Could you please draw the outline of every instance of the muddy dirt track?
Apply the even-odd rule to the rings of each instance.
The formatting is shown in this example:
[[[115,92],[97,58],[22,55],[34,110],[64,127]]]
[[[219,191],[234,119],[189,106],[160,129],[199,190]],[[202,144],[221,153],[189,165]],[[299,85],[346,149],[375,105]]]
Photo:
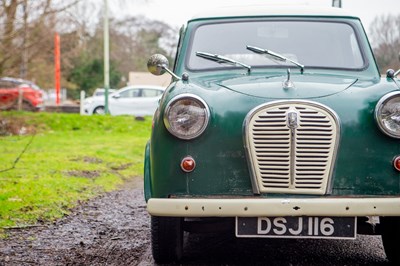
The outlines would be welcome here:
[[[146,211],[140,182],[129,182],[121,189],[101,196],[76,208],[70,215],[52,224],[45,224],[30,228],[9,230],[9,238],[0,241],[0,265],[142,265],[155,265],[151,257],[150,242],[149,216]],[[203,235],[191,234],[185,236],[186,247],[184,256],[181,263],[172,265],[309,265],[388,265],[379,236],[360,236],[356,241],[334,240],[257,240],[237,239],[231,234],[217,235],[213,234]]]

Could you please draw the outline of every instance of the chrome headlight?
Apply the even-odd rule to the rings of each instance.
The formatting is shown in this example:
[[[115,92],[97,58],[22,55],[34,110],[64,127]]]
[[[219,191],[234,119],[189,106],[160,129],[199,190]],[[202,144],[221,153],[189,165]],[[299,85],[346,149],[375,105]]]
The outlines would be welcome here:
[[[375,117],[379,127],[384,133],[394,138],[400,139],[400,92],[392,92],[382,97],[377,104],[375,111]]]
[[[209,121],[210,113],[207,104],[200,98],[194,95],[190,94],[182,94],[172,99],[168,104],[165,110],[164,117],[164,123],[169,132],[173,135],[181,139],[189,140],[197,137],[203,133],[207,126]]]
[[[84,105],[86,105],[90,104],[94,102],[93,98],[87,98],[85,99],[84,100]]]

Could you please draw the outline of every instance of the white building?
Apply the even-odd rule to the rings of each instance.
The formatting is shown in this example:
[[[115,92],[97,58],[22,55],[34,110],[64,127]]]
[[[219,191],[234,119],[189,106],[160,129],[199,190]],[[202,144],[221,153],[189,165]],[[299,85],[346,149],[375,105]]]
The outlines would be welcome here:
[[[166,74],[160,76],[156,76],[148,72],[129,72],[129,76],[128,85],[156,85],[164,87],[166,87],[170,84],[171,80],[171,76],[166,73]]]

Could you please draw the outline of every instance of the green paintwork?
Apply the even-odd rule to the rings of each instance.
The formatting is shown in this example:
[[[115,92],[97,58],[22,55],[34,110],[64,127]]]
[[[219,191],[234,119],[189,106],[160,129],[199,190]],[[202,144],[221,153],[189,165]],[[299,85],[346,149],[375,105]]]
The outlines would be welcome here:
[[[185,68],[184,54],[188,48],[191,29],[204,20],[191,21],[187,26],[180,44],[178,56],[174,72],[179,76],[186,72],[190,75],[189,81],[178,81],[171,84],[161,100],[159,109],[154,118],[154,125],[151,140],[146,149],[145,160],[145,194],[146,200],[152,197],[162,198],[172,196],[204,197],[211,196],[253,196],[243,140],[243,125],[246,115],[257,106],[271,101],[285,99],[305,99],[326,105],[338,114],[341,126],[340,144],[333,179],[333,193],[327,196],[400,195],[400,174],[392,167],[392,159],[400,153],[400,141],[387,136],[380,131],[374,119],[374,109],[379,99],[386,94],[399,89],[393,80],[380,77],[367,39],[359,21],[351,18],[334,18],[334,20],[352,20],[360,34],[369,65],[362,71],[328,70],[316,69],[306,70],[302,76],[297,68],[292,68],[292,80],[296,86],[296,90],[282,90],[282,82],[286,77],[286,69],[255,69],[249,76],[244,69],[222,70],[206,72],[191,72]],[[204,133],[196,139],[188,141],[177,139],[166,130],[163,121],[164,107],[174,96],[184,93],[190,93],[199,96],[208,104],[211,114],[208,126]],[[180,168],[180,162],[188,154],[198,162],[194,173],[184,173]],[[268,197],[282,197],[278,194],[269,194]],[[267,197],[267,195],[257,195],[257,197]],[[290,197],[300,195],[284,195]]]

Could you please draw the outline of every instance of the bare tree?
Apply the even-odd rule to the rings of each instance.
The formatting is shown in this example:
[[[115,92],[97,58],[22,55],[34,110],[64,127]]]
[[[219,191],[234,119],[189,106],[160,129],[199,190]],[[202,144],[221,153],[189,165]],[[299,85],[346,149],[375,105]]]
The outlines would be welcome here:
[[[58,14],[74,6],[80,0],[37,0],[33,1],[23,0],[0,0],[0,76],[6,75],[15,77],[32,78],[31,69],[37,69],[48,65],[49,54],[52,54],[53,38]],[[47,73],[47,70],[42,71]]]
[[[400,68],[399,56],[400,50],[400,15],[396,15],[398,16],[387,14],[389,15],[384,15],[378,16],[374,19],[371,25],[370,30],[371,41],[374,51],[377,62],[381,72],[384,73],[388,68],[396,69]]]
[[[146,71],[146,64],[149,57],[155,53],[162,53],[172,59],[176,50],[178,30],[161,21],[154,20],[141,16],[115,20],[112,21],[111,42],[111,58],[118,60],[121,64],[121,72],[126,74],[130,71]]]
[[[32,80],[44,88],[54,87],[54,33],[59,32],[61,39],[61,58],[62,86],[69,88],[79,88],[80,85],[73,82],[68,78],[70,73],[86,61],[101,61],[103,57],[103,5],[101,0],[37,0],[33,1],[25,0],[0,0],[0,76],[20,77]],[[111,14],[110,25],[110,57],[118,71],[126,77],[129,71],[145,71],[147,58],[154,53],[163,53],[172,58],[175,51],[177,31],[167,24],[143,17],[125,17],[117,16],[116,7],[121,8],[132,4],[131,0],[119,0],[114,3],[114,10]],[[152,0],[133,0],[138,4],[144,4]]]

